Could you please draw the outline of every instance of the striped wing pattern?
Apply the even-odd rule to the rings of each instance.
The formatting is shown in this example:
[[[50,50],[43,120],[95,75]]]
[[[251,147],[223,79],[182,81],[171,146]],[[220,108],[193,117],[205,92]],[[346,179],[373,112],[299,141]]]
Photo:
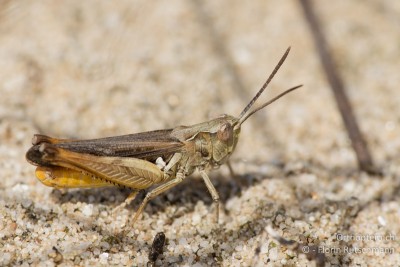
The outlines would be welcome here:
[[[40,150],[43,150],[43,160],[47,161],[53,165],[62,167],[82,172],[86,175],[92,175],[96,178],[103,180],[116,185],[125,186],[134,189],[144,189],[156,184],[164,182],[169,178],[154,164],[145,160],[135,158],[95,156],[89,154],[77,153],[57,147],[51,144],[45,143],[40,145],[44,147]]]
[[[104,177],[107,181],[132,188],[140,189],[144,189],[156,184],[163,182],[164,173],[155,165],[146,161],[134,158],[125,158],[116,164],[107,163],[108,159],[107,157],[98,157],[97,161],[90,161],[92,160],[84,161],[83,165],[86,170],[90,170],[90,172],[95,173],[100,177]],[[112,160],[115,161],[114,157]]]

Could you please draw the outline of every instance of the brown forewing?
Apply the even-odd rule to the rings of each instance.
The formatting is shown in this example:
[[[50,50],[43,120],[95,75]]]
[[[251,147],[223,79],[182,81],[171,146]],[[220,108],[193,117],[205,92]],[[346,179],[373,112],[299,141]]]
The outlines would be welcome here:
[[[184,144],[171,135],[172,129],[165,130],[159,130],[126,135],[86,140],[56,139],[50,137],[39,135],[35,136],[33,141],[34,145],[27,153],[27,158],[32,162],[37,162],[39,157],[39,146],[43,143],[48,143],[53,144],[57,147],[74,152],[88,154],[97,156],[118,157],[130,157],[142,159],[153,162],[159,157],[167,159],[175,153],[181,151]]]

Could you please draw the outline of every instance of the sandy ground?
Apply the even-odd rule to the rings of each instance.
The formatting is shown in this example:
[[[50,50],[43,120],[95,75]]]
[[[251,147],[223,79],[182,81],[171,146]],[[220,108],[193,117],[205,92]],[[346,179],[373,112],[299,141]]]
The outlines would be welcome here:
[[[355,157],[318,59],[309,30],[297,1],[122,1],[14,1],[1,1],[0,17],[0,265],[92,266],[101,264],[145,266],[152,241],[157,232],[163,231],[168,239],[163,254],[155,263],[160,266],[312,266],[316,261],[309,261],[304,254],[279,244],[265,229],[270,227],[284,238],[296,241],[311,250],[313,244],[323,250],[328,266],[400,266],[400,238],[400,96],[398,87],[400,83],[400,1],[317,1],[316,9],[344,80],[357,117],[382,176],[375,176],[358,172]],[[35,133],[67,138],[91,138],[125,134],[197,123],[225,113],[237,116],[262,84],[288,46],[292,46],[292,52],[260,103],[294,85],[305,84],[302,89],[287,96],[249,120],[242,128],[241,138],[232,160],[239,182],[233,180],[225,166],[210,175],[222,199],[220,225],[215,224],[212,200],[198,174],[192,175],[180,185],[149,203],[140,222],[132,225],[132,216],[141,198],[116,215],[111,212],[129,195],[129,190],[116,188],[59,191],[42,185],[34,176],[34,167],[27,163],[24,156]]]

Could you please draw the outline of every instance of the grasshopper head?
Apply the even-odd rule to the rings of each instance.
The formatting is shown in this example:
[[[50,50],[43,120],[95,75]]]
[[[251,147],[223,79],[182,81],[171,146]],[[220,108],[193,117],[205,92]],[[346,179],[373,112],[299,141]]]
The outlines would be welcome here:
[[[213,160],[220,165],[226,162],[226,161],[235,149],[239,138],[240,131],[240,127],[234,127],[238,124],[238,119],[232,116],[227,115],[223,115],[218,119],[217,127],[214,135],[213,146]]]

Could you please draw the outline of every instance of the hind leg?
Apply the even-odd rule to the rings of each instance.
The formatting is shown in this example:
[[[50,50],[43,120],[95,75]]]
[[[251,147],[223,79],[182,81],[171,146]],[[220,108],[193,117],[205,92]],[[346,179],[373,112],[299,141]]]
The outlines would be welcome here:
[[[134,190],[134,191],[129,194],[129,195],[125,200],[125,201],[113,209],[112,213],[115,215],[115,214],[123,209],[127,206],[133,201],[134,201],[136,197],[140,190]]]
[[[155,188],[146,195],[146,196],[137,210],[135,214],[133,219],[133,223],[135,223],[138,219],[139,218],[148,202],[164,192],[170,189],[178,184],[183,181],[184,177],[185,178],[182,172],[178,172],[175,179],[169,181]]]

